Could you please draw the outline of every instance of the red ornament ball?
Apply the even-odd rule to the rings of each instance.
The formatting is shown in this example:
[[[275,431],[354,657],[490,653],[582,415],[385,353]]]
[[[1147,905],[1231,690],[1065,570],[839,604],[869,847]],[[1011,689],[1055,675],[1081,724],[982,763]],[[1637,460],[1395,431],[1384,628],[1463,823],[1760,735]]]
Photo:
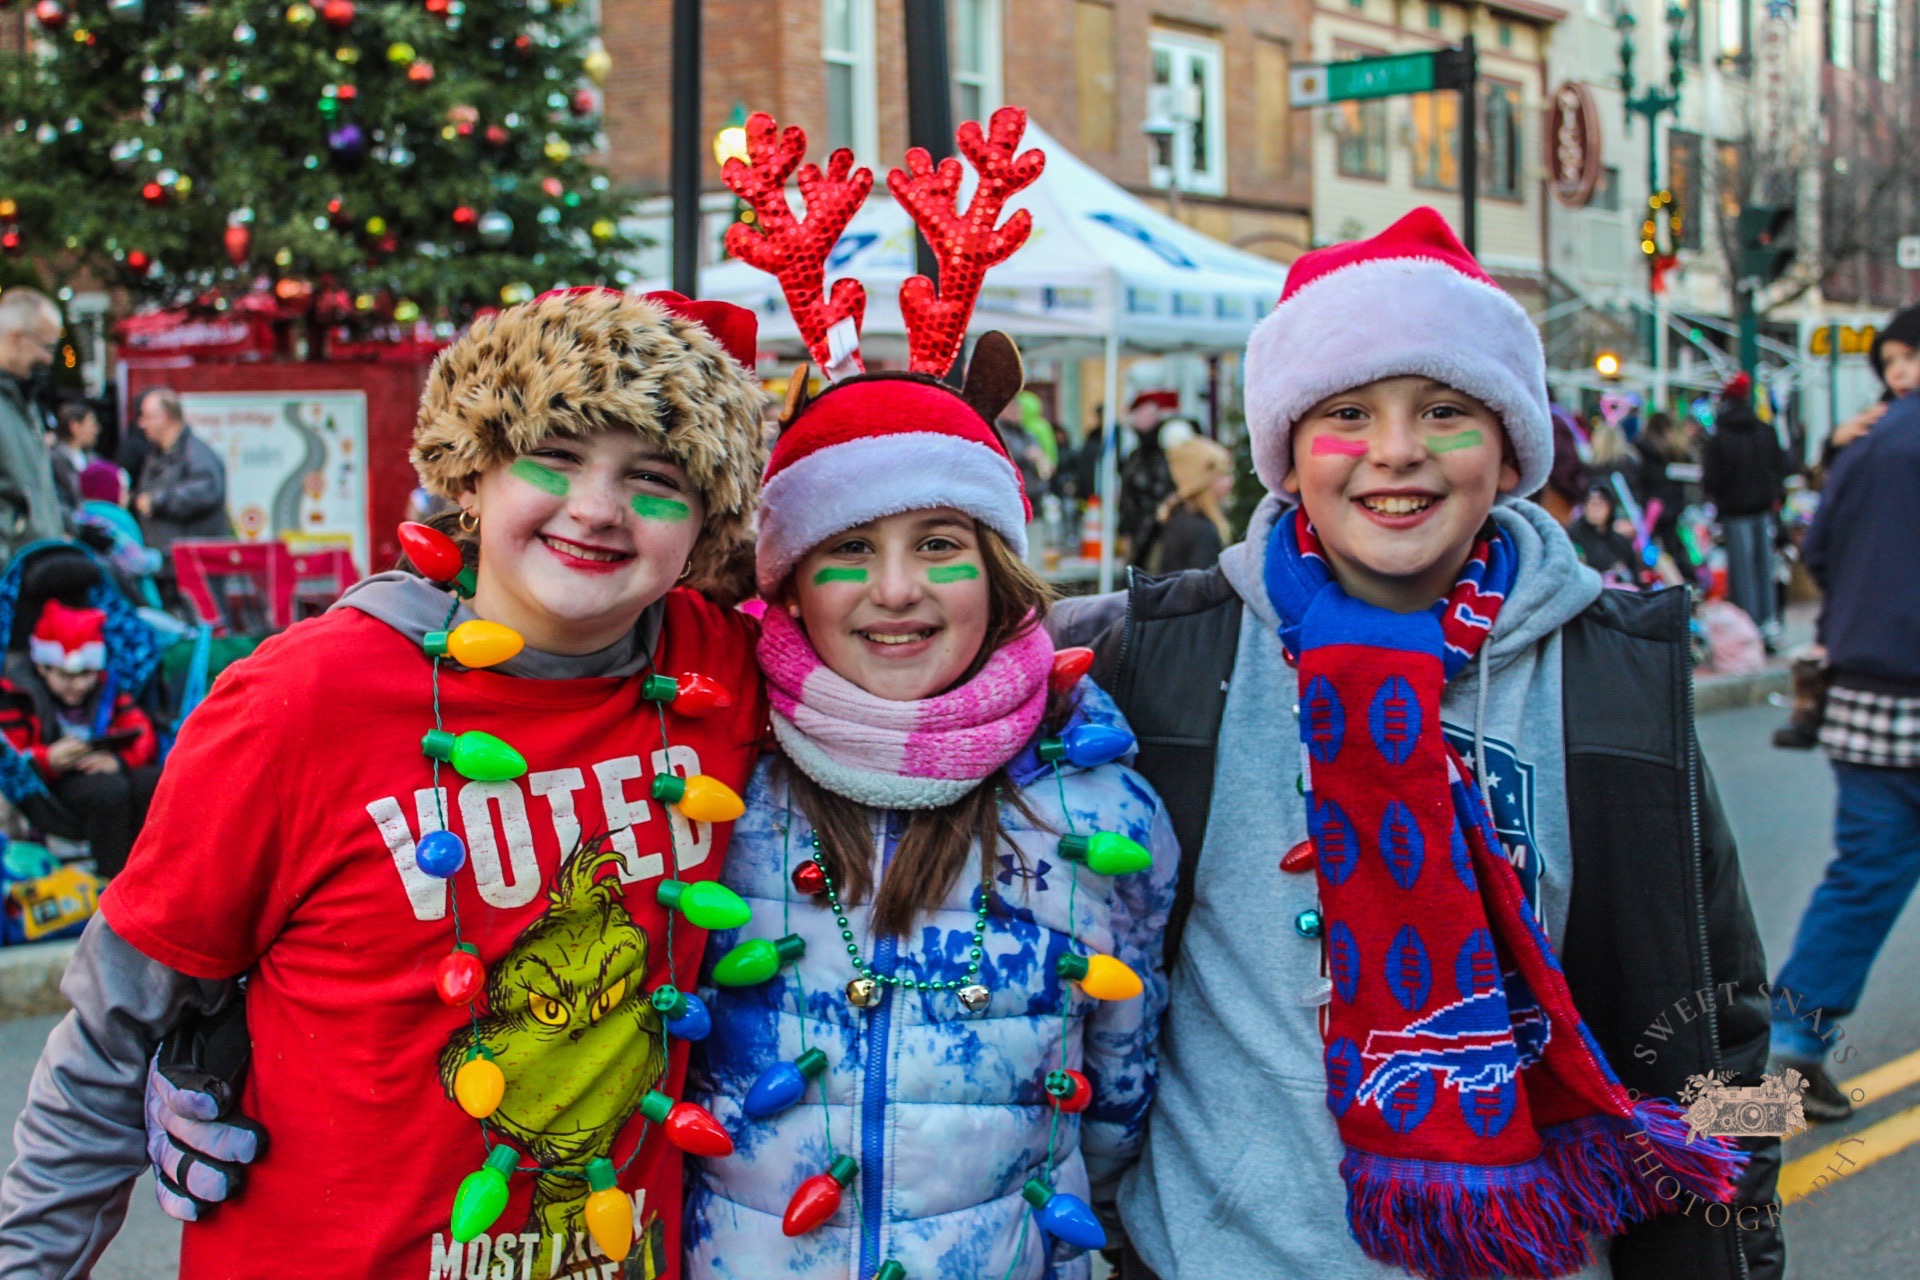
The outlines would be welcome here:
[[[541,183],[542,190],[551,198],[560,199],[564,193],[564,186],[557,177],[549,176],[543,179]]]
[[[145,251],[133,250],[126,255],[125,264],[129,270],[144,276],[150,269],[152,265],[152,259]]]
[[[141,191],[142,199],[151,206],[159,206],[165,203],[166,197],[166,188],[156,181],[149,181],[142,186]]]
[[[570,103],[570,109],[574,115],[583,117],[591,115],[594,111],[596,106],[595,98],[592,92],[586,89],[579,89],[573,96]]]
[[[409,65],[406,75],[410,83],[423,84],[431,82],[434,78],[435,72],[431,63],[424,60],[418,60]]]
[[[436,971],[435,988],[444,1003],[455,1006],[471,1003],[483,990],[486,977],[484,967],[473,950],[457,949],[440,961]]]
[[[45,29],[57,31],[64,27],[69,16],[65,7],[56,0],[39,0],[33,10],[36,21]]]
[[[509,48],[514,55],[519,58],[524,58],[530,55],[534,47],[532,37],[523,33],[515,37],[510,44]]]
[[[236,266],[244,265],[249,255],[251,242],[251,232],[249,227],[243,224],[231,224],[225,230],[223,237],[224,246],[231,262]]]
[[[488,147],[501,148],[506,146],[510,136],[508,131],[504,126],[497,124],[491,124],[486,127],[483,134],[483,138]]]
[[[396,234],[389,232],[377,241],[377,247],[382,254],[393,254],[400,245]]]
[[[791,881],[797,892],[809,896],[819,896],[825,894],[827,887],[827,878],[823,868],[817,861],[809,859],[797,864],[791,875]]]
[[[321,15],[328,24],[339,30],[351,25],[355,17],[355,7],[351,0],[327,0],[321,9]]]
[[[350,83],[335,86],[337,99],[344,102],[350,102],[357,99],[357,86]]]
[[[424,6],[427,12],[436,16],[445,16],[450,12],[451,0],[425,0]]]
[[[17,229],[10,229],[0,234],[0,250],[10,254],[18,252],[23,239]]]
[[[469,228],[476,224],[478,217],[477,211],[470,206],[461,205],[455,208],[451,213],[451,220],[456,227]]]

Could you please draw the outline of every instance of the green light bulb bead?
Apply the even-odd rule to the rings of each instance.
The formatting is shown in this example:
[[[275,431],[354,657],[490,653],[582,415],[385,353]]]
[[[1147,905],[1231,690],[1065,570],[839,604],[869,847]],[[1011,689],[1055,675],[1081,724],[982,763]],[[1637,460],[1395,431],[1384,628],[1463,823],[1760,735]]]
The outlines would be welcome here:
[[[450,1229],[454,1241],[464,1244],[487,1232],[505,1209],[509,1195],[508,1179],[517,1169],[518,1153],[505,1145],[495,1147],[489,1154],[483,1167],[468,1175],[458,1189],[451,1212]]]
[[[669,910],[677,910],[696,927],[709,930],[727,930],[745,925],[751,918],[751,909],[736,893],[722,884],[712,881],[690,883],[667,880],[660,883],[656,891],[657,901]]]
[[[765,939],[750,939],[735,946],[716,964],[713,973],[714,981],[722,986],[743,987],[761,984],[773,978],[782,964],[798,959],[805,954],[806,943],[799,935],[789,934],[775,942]]]
[[[1061,838],[1058,847],[1059,855],[1065,860],[1082,863],[1097,874],[1115,876],[1133,873],[1147,869],[1152,863],[1151,853],[1138,842],[1114,832],[1096,832],[1090,835],[1069,834]]]
[[[497,737],[479,730],[456,734],[440,729],[429,730],[422,740],[421,749],[426,756],[449,763],[457,774],[469,780],[491,782],[517,779],[527,772],[527,763],[518,751]]]

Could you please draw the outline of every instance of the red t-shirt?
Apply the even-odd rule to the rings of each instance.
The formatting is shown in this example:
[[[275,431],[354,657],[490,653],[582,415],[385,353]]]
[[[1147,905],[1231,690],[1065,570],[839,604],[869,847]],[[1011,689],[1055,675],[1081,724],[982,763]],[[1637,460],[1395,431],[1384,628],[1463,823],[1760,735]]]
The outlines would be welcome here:
[[[748,619],[679,589],[669,595],[656,669],[708,674],[736,693],[733,709],[697,719],[668,712],[665,745],[656,706],[640,699],[640,678],[537,681],[484,672],[442,671],[442,716],[449,731],[485,729],[519,749],[530,767],[516,782],[470,782],[441,767],[446,824],[467,843],[468,862],[448,883],[418,871],[414,843],[439,822],[421,737],[432,725],[429,662],[416,644],[376,619],[348,608],[296,626],[226,672],[181,734],[133,856],[100,904],[117,933],[150,957],[197,978],[250,974],[247,1003],[254,1054],[243,1105],[271,1137],[239,1200],[184,1231],[182,1280],[246,1277],[425,1280],[470,1276],[679,1276],[682,1157],[653,1125],[619,1182],[636,1200],[636,1267],[614,1268],[583,1232],[584,1182],[519,1174],[493,1232],[462,1247],[451,1240],[448,1217],[457,1188],[486,1158],[480,1127],[449,1097],[441,1057],[457,1066],[477,1033],[466,1011],[441,1002],[433,978],[454,940],[447,884],[454,886],[463,938],[477,946],[490,982],[476,1030],[509,1080],[497,1119],[520,1147],[547,1143],[542,1163],[581,1167],[594,1155],[625,1162],[646,1124],[632,1109],[659,1071],[659,1024],[647,994],[668,976],[666,917],[653,892],[661,878],[718,879],[730,825],[691,824],[648,797],[656,771],[703,772],[742,792],[759,748],[765,714]],[[672,931],[672,981],[694,987],[704,936],[681,917]],[[612,854],[597,878],[556,874],[583,836],[607,835]],[[673,1040],[664,1092],[677,1097],[685,1071],[685,1044]]]

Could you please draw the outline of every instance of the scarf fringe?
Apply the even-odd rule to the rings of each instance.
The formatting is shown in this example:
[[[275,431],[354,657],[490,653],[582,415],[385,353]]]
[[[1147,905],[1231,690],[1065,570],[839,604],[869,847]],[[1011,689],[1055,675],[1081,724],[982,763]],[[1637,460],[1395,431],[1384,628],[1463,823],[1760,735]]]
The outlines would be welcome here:
[[[1479,1280],[1484,1277],[1544,1280],[1576,1271],[1590,1262],[1589,1237],[1617,1235],[1631,1226],[1679,1208],[1682,1191],[1714,1203],[1732,1203],[1749,1156],[1721,1138],[1693,1138],[1678,1106],[1663,1099],[1645,1099],[1626,1117],[1591,1117],[1543,1130],[1544,1154],[1524,1165],[1493,1169],[1383,1157],[1350,1149],[1342,1163],[1351,1232],[1368,1256],[1433,1280]],[[1670,1195],[1661,1191],[1667,1178],[1675,1185]]]

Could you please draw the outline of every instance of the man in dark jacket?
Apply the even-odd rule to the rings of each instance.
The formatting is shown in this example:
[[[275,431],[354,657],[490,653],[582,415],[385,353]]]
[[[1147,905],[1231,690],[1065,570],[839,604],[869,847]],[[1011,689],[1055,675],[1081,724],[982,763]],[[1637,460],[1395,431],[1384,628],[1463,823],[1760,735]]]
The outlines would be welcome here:
[[[1825,593],[1821,628],[1831,676],[1818,742],[1830,755],[1838,788],[1835,835],[1836,853],[1799,926],[1793,950],[1775,982],[1773,1048],[1779,1058],[1811,1080],[1805,1112],[1822,1119],[1843,1118],[1852,1107],[1825,1070],[1827,1057],[1842,1063],[1855,1054],[1836,1023],[1856,1008],[1875,957],[1920,879],[1920,555],[1920,346],[1882,336],[1873,355],[1894,400],[1870,432],[1846,447],[1833,466],[1802,552],[1808,569]],[[1899,315],[1887,331],[1920,335],[1920,307]]]
[[[43,415],[30,399],[26,387],[35,374],[51,365],[62,331],[59,313],[49,298],[27,287],[0,292],[0,566],[17,548],[33,540],[62,537],[65,525],[45,441]]]
[[[1728,382],[1721,394],[1715,432],[1706,442],[1702,456],[1704,490],[1717,509],[1726,540],[1730,599],[1760,627],[1771,649],[1777,631],[1773,569],[1774,514],[1784,495],[1786,460],[1773,428],[1760,421],[1751,406],[1752,381],[1743,372]]]
[[[153,388],[140,397],[137,420],[150,444],[135,485],[133,504],[148,545],[165,553],[179,539],[222,539],[232,536],[226,505],[226,478],[222,461],[186,424],[178,395],[169,388]]]
[[[1133,564],[1146,565],[1159,529],[1158,509],[1175,487],[1163,445],[1173,443],[1161,439],[1161,429],[1170,414],[1178,407],[1178,394],[1172,391],[1149,391],[1138,394],[1129,409],[1128,422],[1137,442],[1120,467],[1116,533],[1129,542],[1129,556]]]

